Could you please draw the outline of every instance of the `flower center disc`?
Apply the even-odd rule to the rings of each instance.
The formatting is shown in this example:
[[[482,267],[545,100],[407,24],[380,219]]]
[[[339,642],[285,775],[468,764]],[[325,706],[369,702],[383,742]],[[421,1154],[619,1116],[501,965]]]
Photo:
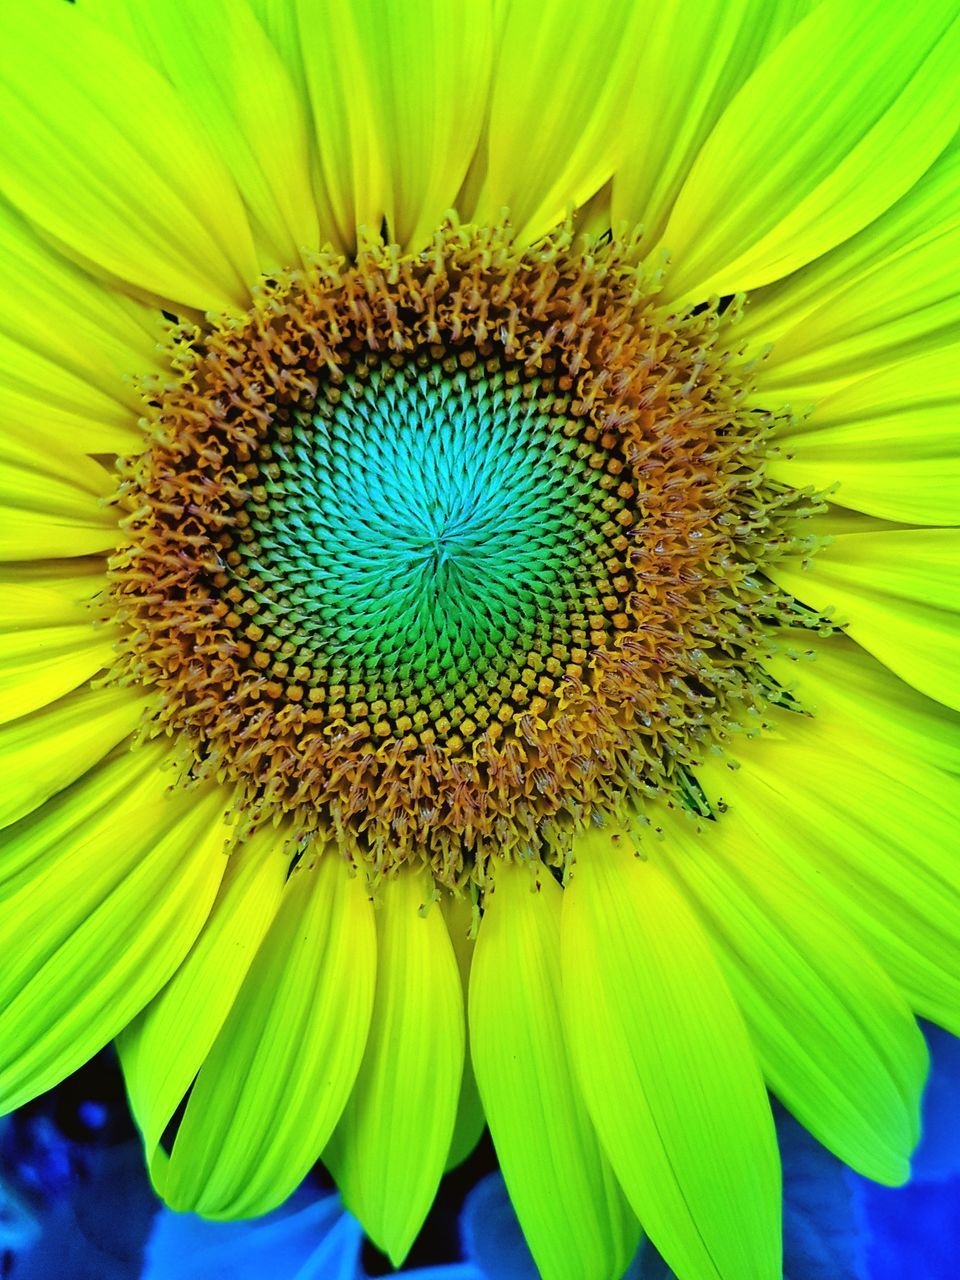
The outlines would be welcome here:
[[[401,733],[413,727],[411,714],[440,732],[472,736],[477,729],[463,703],[479,687],[486,706],[502,681],[532,688],[547,662],[559,674],[554,649],[568,665],[582,605],[605,577],[603,559],[613,554],[601,529],[611,521],[599,477],[623,468],[598,450],[578,451],[578,425],[556,398],[506,375],[496,359],[448,373],[439,362],[423,358],[405,363],[351,366],[331,400],[321,395],[312,416],[300,415],[271,436],[271,475],[263,482],[263,501],[250,516],[255,541],[238,545],[262,608],[254,621],[268,631],[293,637],[312,672],[326,667],[334,683],[352,690],[351,701],[404,700]]]
[[[488,857],[536,854],[556,866],[568,855],[571,829],[657,789],[692,795],[690,773],[706,748],[765,705],[774,686],[761,665],[770,624],[799,621],[797,606],[757,571],[772,555],[797,549],[798,496],[765,480],[762,464],[770,416],[744,407],[744,385],[722,342],[729,319],[709,309],[680,318],[661,314],[633,242],[575,246],[568,232],[521,251],[502,228],[467,230],[448,225],[428,252],[409,258],[379,243],[362,247],[355,264],[322,254],[304,270],[264,281],[248,314],[172,334],[173,380],[147,390],[150,439],[143,453],[125,462],[119,494],[128,541],[111,562],[112,599],[123,626],[125,674],[158,693],[150,725],[182,742],[188,773],[232,782],[249,823],[289,814],[302,840],[334,841],[374,877],[403,861],[424,860],[441,883],[482,882]]]

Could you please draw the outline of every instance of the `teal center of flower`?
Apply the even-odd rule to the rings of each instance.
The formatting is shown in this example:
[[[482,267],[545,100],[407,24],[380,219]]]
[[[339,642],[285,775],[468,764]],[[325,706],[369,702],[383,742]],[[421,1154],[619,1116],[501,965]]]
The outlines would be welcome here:
[[[445,368],[433,361],[354,367],[314,405],[313,412],[295,414],[272,433],[270,463],[262,465],[250,522],[251,539],[239,546],[259,610],[254,622],[272,634],[286,634],[329,665],[334,682],[367,687],[374,681],[395,682],[404,693],[462,695],[478,681],[517,680],[529,654],[570,650],[585,598],[595,595],[609,549],[602,527],[611,520],[606,491],[597,484],[607,461],[600,450],[582,444],[582,426],[566,412],[566,403],[498,365]]]

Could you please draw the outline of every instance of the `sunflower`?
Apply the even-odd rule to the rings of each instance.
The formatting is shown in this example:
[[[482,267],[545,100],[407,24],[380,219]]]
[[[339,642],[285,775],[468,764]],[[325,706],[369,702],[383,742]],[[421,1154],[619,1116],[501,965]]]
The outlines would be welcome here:
[[[488,1123],[518,1217],[544,1277],[616,1278],[646,1232],[681,1280],[773,1280],[780,1275],[780,1174],[769,1092],[845,1163],[880,1183],[907,1179],[927,1061],[915,1013],[960,1033],[960,897],[955,866],[960,752],[957,391],[960,10],[955,2],[704,0],[663,4],[551,0],[310,3],[291,0],[13,0],[3,5],[0,155],[0,544],[2,592],[0,1099],[11,1110],[53,1085],[115,1037],[153,1183],[168,1205],[214,1218],[254,1217],[280,1204],[320,1157],[372,1239],[399,1263],[415,1238],[444,1171],[464,1158]]]

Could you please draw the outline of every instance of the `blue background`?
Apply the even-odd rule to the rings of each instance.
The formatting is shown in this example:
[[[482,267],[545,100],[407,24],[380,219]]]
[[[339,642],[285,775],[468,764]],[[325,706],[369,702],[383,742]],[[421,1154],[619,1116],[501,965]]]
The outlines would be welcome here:
[[[149,1188],[113,1054],[108,1050],[70,1081],[0,1123],[0,1276],[14,1280],[343,1280],[393,1274],[388,1262],[365,1241],[358,1225],[343,1209],[322,1168],[314,1172],[286,1206],[265,1218],[248,1223],[214,1224],[161,1208]],[[784,1170],[784,1280],[952,1280],[960,1274],[960,1041],[933,1027],[925,1027],[934,1065],[924,1099],[924,1136],[914,1159],[912,1182],[900,1190],[878,1187],[846,1170],[781,1109],[776,1112]],[[536,1274],[506,1195],[488,1138],[469,1161],[445,1179],[437,1202],[402,1274],[425,1280],[535,1280]],[[631,1265],[629,1280],[669,1280],[671,1273],[649,1244]]]

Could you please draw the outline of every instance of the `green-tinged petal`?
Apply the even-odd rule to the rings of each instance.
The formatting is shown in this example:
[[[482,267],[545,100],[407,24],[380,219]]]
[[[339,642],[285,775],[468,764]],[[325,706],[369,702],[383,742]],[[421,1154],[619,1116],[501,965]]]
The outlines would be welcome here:
[[[137,415],[98,387],[24,343],[0,331],[0,410],[7,434],[25,443],[32,442],[48,450],[57,449],[67,454],[133,452],[141,437],[137,427]]]
[[[448,1171],[463,1162],[474,1150],[482,1135],[486,1122],[473,1068],[469,1044],[469,1026],[467,1026],[463,1069],[456,1120],[445,1167]],[[468,896],[443,893],[440,900],[450,938],[458,964],[465,1009],[475,944],[472,934],[473,908]]]
[[[738,339],[748,342],[752,351],[769,342],[775,345],[756,373],[756,400],[766,404],[787,401],[798,409],[888,365],[955,343],[960,321],[960,294],[953,265],[960,260],[960,134],[909,192],[885,214],[849,240],[794,274],[750,295],[744,320],[738,325]]]
[[[731,838],[754,842],[778,853],[844,923],[862,936],[906,995],[914,1010],[960,1034],[960,882],[956,862],[957,829],[960,822],[960,784],[957,779],[913,758],[897,744],[895,729],[881,739],[824,715],[813,719],[783,714],[781,735],[737,743],[738,768],[711,790],[711,800],[724,800]]]
[[[875,737],[890,739],[913,756],[947,771],[960,773],[960,713],[918,692],[848,637],[839,635],[823,638],[796,632],[794,648],[765,662],[766,668],[812,712],[843,723],[851,741],[865,729]]]
[[[228,832],[224,819],[225,796],[218,790],[165,792],[166,778],[154,772],[147,795],[145,785],[117,798],[78,844],[62,844],[54,861],[4,901],[0,913],[0,949],[5,958],[0,988],[0,1106],[9,1111],[58,1082],[112,1039],[168,979],[192,944],[213,902],[226,862],[223,851]]]
[[[0,446],[0,559],[15,560],[85,555],[114,548],[118,538],[117,516],[103,501],[115,488],[115,481],[106,468],[80,454],[52,449],[50,442],[39,437],[27,443],[10,436]]]
[[[85,557],[63,558],[46,558],[31,560],[0,562],[0,592],[8,588],[30,587],[47,589],[63,594],[66,598],[91,599],[102,589],[107,567],[105,559],[97,554]]]
[[[631,141],[621,124],[637,70],[636,49],[644,44],[645,6],[624,5],[615,0],[598,0],[591,6],[589,32],[581,35],[583,8],[576,0],[556,0],[546,5],[535,0],[518,0],[503,9],[504,21],[496,53],[486,141],[486,171],[474,208],[461,208],[462,215],[478,222],[495,222],[502,208],[507,207],[520,241],[531,241],[546,233],[573,208],[587,202],[612,176]]]
[[[375,54],[372,76],[382,87],[391,86],[379,104],[378,128],[382,136],[386,181],[384,210],[390,237],[409,252],[425,246],[444,213],[453,206],[477,144],[486,107],[492,67],[493,35],[492,5],[486,0],[468,0],[454,7],[445,0],[422,0],[417,6],[382,6],[376,3],[356,8],[361,39]]]
[[[830,540],[853,533],[870,533],[903,531],[905,526],[901,523],[892,521],[885,521],[850,508],[845,508],[830,502],[828,497],[823,509],[813,511],[806,519],[804,529],[815,541],[817,546],[827,545]]]
[[[68,786],[110,753],[116,745],[133,732],[142,717],[144,699],[129,689],[113,687],[94,689],[85,686],[50,704],[0,727],[0,757],[3,761],[4,784],[0,798],[0,827],[7,826],[35,809],[57,792]]]
[[[281,59],[244,0],[204,0],[203,5],[185,5],[178,0],[99,0],[94,16],[163,73],[174,86],[181,101],[192,110],[193,131],[205,137],[229,171],[246,207],[263,271],[292,266],[300,262],[300,251],[319,249],[317,215],[312,195],[305,104],[293,85]]]
[[[143,408],[132,375],[152,373],[159,369],[156,347],[160,335],[154,312],[128,298],[120,298],[39,240],[13,210],[0,205],[0,272],[4,281],[4,305],[0,320],[0,412],[7,438],[12,435],[25,444],[35,443],[38,433],[51,441],[45,446],[80,452],[130,452],[141,437],[136,423]]]
[[[90,607],[91,583],[84,577],[77,577],[73,591],[60,591],[38,585],[13,585],[0,588],[0,723],[22,716],[61,697],[110,664],[117,635],[111,627],[95,627]]]
[[[378,1247],[400,1266],[422,1225],[436,1193],[450,1147],[463,1068],[464,1044],[464,1009],[457,963],[439,904],[429,902],[431,885],[421,873],[405,870],[381,886],[377,910],[377,977],[372,1019],[363,1061],[350,1099],[324,1155],[346,1205]]]
[[[756,1046],[767,1084],[819,1141],[864,1176],[897,1186],[909,1178],[909,1158],[919,1136],[919,1104],[927,1067],[925,1043],[906,1001],[870,953],[803,884],[778,853],[729,831],[721,814],[715,822],[700,822],[664,808],[653,819],[663,826],[663,841],[649,844],[651,855],[666,866],[689,901],[696,906]]]
[[[960,55],[960,17],[952,0],[929,3],[920,11],[850,0],[818,5],[766,58],[735,97],[704,144],[678,196],[661,241],[673,256],[663,299],[692,299],[756,288],[795,271],[871,223],[912,186],[947,145],[960,122],[960,80],[954,72]]]
[[[158,1162],[152,1171],[156,1187],[173,1208],[215,1218],[256,1216],[276,1206],[289,1195],[319,1156],[343,1110],[358,1071],[370,1024],[376,968],[376,942],[372,908],[361,882],[333,852],[322,854],[316,865],[298,868],[289,879],[278,911],[193,1087],[168,1163]]]
[[[247,0],[248,5],[283,60],[298,90],[305,92],[306,84],[300,50],[299,25],[295,2],[288,0]]]
[[[80,6],[66,6],[54,0],[34,0],[30,5],[4,4],[5,73],[0,89],[0,156],[6,196],[32,221],[72,252],[143,291],[204,311],[245,303],[258,269],[245,211],[227,170],[197,133],[192,117],[163,77],[122,42],[97,28]]]
[[[960,345],[909,359],[861,380],[818,402],[809,417],[781,436],[778,443],[784,455],[768,462],[768,475],[798,488],[808,485],[824,490],[836,484],[831,501],[883,518],[912,523],[960,525]]]
[[[283,836],[269,826],[259,831],[240,848],[231,853],[219,894],[190,953],[167,984],[119,1038],[118,1045],[132,1111],[142,1134],[148,1163],[153,1166],[162,1135],[197,1074],[225,1022],[261,942],[279,907],[288,865],[281,851]]]
[[[709,134],[726,107],[756,66],[813,6],[813,0],[771,4],[766,0],[676,0],[652,7],[646,12],[643,35],[634,52],[635,61],[630,102],[620,126],[630,139],[613,179],[611,226],[642,224],[648,243],[659,243],[677,195]]]
[[[771,577],[788,591],[820,611],[832,607],[850,636],[921,692],[953,708],[960,710],[960,534],[951,529],[911,529],[840,535],[815,555],[811,568],[805,571],[787,560],[769,570]]]
[[[307,76],[301,44],[300,25],[296,4],[290,0],[248,0],[248,4],[282,60],[297,94],[303,104],[310,104]],[[312,114],[308,108],[308,141],[311,182],[318,222],[320,244],[331,244],[340,251],[347,252],[354,246],[357,228],[351,226],[348,243],[342,239],[337,229],[337,221],[324,180],[316,132],[313,127]]]
[[[888,271],[904,260],[927,261],[928,271],[914,274],[914,282],[919,289],[937,278],[942,286],[950,285],[948,273],[931,270],[932,262],[911,257],[918,251],[937,244],[960,227],[960,201],[957,197],[957,182],[960,175],[960,131],[905,195],[865,228],[806,266],[786,277],[751,292],[737,330],[753,344],[776,343],[775,354],[763,376],[775,380],[789,353],[803,351],[805,326],[819,324],[814,318],[822,307],[853,297],[863,282],[871,280],[877,271]],[[875,318],[870,314],[858,316],[862,330],[873,328]],[[819,335],[812,345],[819,346]]]
[[[94,764],[75,781],[5,830],[0,841],[0,898],[6,899],[54,865],[64,853],[83,845],[105,824],[110,824],[113,802],[142,786],[146,800],[153,799],[162,788],[157,779],[168,755],[166,742],[159,741],[140,745],[131,750],[128,743],[123,743]],[[166,782],[172,782],[172,775],[166,774]]]
[[[471,972],[469,1010],[474,1065],[483,1103],[509,1193],[540,1274],[550,1280],[577,1280],[584,1275],[603,1280],[619,1280],[638,1244],[638,1227],[598,1143],[574,1078],[564,1038],[560,976],[560,924],[562,891],[550,875],[506,862],[497,867],[494,890],[487,894]]]
[[[612,181],[608,181],[591,197],[575,210],[572,222],[574,233],[596,239],[608,233],[611,227],[611,205]]]
[[[567,1033],[581,1088],[603,1145],[640,1221],[668,1264],[685,1280],[780,1280],[780,1177],[775,1132],[755,1050],[704,932],[683,897],[655,862],[638,857],[626,838],[595,831],[577,840],[572,880],[564,895],[562,964]]]
[[[321,171],[341,242],[353,247],[359,226],[377,234],[385,217],[389,237],[407,249],[420,248],[454,202],[479,138],[490,73],[492,38],[491,8],[487,0],[470,0],[455,6],[444,0],[425,0],[415,5],[384,5],[368,0],[334,8],[303,1],[298,5],[300,50],[306,73]]]

